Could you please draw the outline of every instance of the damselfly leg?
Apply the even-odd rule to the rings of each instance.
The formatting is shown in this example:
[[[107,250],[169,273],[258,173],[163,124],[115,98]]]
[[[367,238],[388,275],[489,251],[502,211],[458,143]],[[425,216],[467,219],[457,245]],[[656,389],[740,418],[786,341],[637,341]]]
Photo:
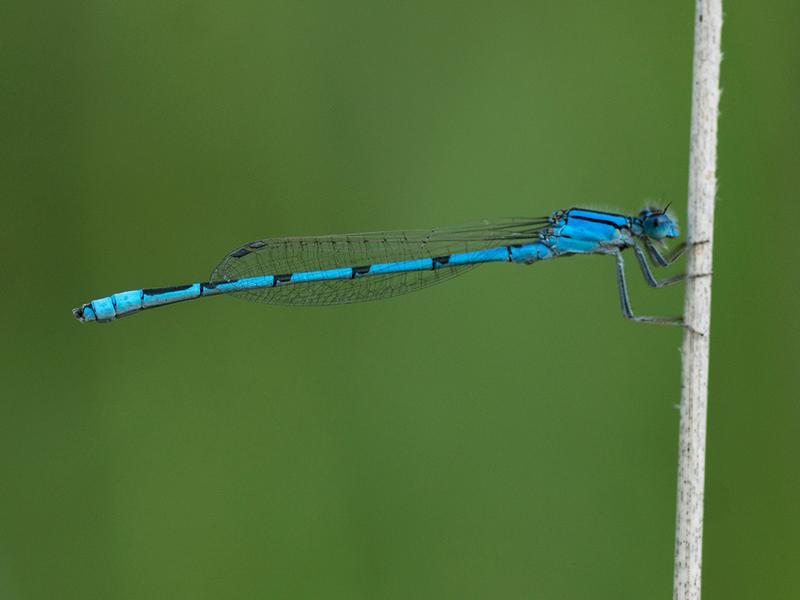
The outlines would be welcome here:
[[[659,280],[654,276],[648,263],[644,252],[637,243],[633,245],[634,250],[645,280],[650,287],[659,288],[665,287],[679,282],[685,280],[685,274],[680,274],[664,279]]]
[[[616,270],[621,309],[624,317],[629,320],[637,322],[643,322],[656,324],[673,325],[683,325],[683,321],[682,317],[671,317],[653,316],[635,315],[632,309],[626,282],[624,267],[624,260],[621,252],[618,248],[613,251],[616,261]]]

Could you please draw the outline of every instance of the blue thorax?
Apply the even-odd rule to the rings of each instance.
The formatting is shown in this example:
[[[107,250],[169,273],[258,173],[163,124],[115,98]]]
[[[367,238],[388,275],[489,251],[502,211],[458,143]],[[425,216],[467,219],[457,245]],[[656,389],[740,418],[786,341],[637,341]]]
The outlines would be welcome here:
[[[640,238],[648,238],[655,241],[679,237],[679,231],[676,222],[662,210],[652,209],[644,209],[636,217],[581,208],[573,208],[565,211],[555,211],[550,218],[552,227],[543,237],[565,251],[574,247],[576,252],[584,244],[599,246],[605,245],[628,246],[632,242],[631,237]]]

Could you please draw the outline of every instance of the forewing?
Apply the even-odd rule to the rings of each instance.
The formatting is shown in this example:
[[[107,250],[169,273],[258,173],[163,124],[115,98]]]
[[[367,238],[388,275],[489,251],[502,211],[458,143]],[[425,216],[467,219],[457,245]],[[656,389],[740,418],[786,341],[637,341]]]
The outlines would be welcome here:
[[[535,240],[540,230],[548,223],[547,219],[528,219],[510,218],[425,230],[379,232],[316,237],[301,237],[258,240],[245,245],[228,254],[215,269],[210,278],[214,281],[226,281],[268,275],[278,275],[340,268],[365,267],[370,265],[444,256],[514,244],[522,244]],[[349,303],[381,299],[411,292],[449,279],[472,269],[478,265],[463,265],[432,270],[414,271],[360,277],[355,279],[319,281],[236,292],[237,296],[256,302],[291,305],[323,305]]]

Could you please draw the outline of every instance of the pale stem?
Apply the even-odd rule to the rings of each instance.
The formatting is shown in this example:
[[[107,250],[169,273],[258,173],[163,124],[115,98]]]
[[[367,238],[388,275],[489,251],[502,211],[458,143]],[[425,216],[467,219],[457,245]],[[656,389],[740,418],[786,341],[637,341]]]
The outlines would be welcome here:
[[[721,52],[722,0],[696,0],[692,98],[690,159],[688,194],[687,253],[687,276],[684,314],[685,326],[682,350],[682,392],[681,396],[675,555],[673,593],[673,600],[700,600],[701,580],[705,459],[708,384],[714,209],[716,186],[717,133]]]

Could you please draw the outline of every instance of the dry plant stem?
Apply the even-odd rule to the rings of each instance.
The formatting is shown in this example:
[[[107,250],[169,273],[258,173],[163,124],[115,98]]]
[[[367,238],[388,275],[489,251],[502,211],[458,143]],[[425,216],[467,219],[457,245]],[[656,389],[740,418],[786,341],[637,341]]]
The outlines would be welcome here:
[[[688,234],[687,280],[684,313],[685,326],[682,350],[683,367],[682,373],[675,557],[673,591],[673,600],[699,600],[701,593],[701,574],[708,377],[713,227],[716,184],[716,158],[721,50],[722,0],[696,0],[689,183],[688,196]]]

